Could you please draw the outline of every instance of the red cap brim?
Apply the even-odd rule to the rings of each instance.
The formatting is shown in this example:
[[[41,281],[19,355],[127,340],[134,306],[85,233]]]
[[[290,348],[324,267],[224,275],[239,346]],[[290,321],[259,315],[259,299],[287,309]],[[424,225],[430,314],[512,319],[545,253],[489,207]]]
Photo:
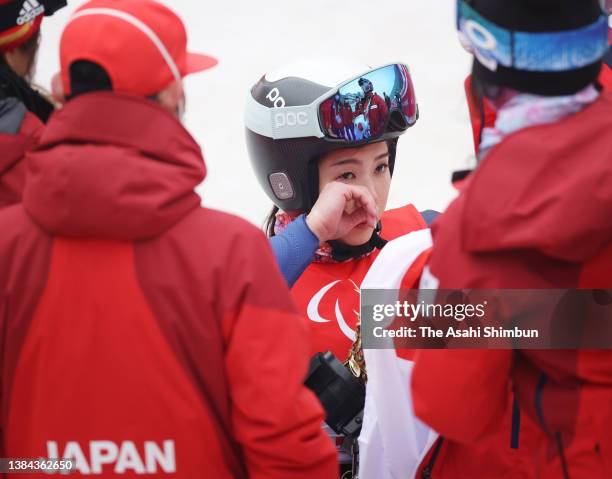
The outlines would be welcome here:
[[[185,64],[186,70],[184,73],[186,75],[198,72],[212,68],[218,64],[218,60],[214,57],[202,54],[188,52],[187,55]]]

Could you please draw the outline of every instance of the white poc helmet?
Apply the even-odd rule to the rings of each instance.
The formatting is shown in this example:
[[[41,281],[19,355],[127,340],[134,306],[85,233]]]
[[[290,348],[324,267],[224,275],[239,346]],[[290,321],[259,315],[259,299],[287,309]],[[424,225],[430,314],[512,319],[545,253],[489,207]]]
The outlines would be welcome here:
[[[252,88],[248,96],[245,119],[247,147],[250,159],[261,186],[273,202],[282,210],[309,211],[318,197],[318,178],[317,161],[322,155],[339,149],[358,146],[379,141],[388,141],[391,172],[394,163],[397,138],[417,121],[418,109],[408,68],[402,63],[384,65],[375,69],[362,65],[348,65],[333,61],[316,61],[308,60],[292,64],[272,73],[265,74]],[[366,121],[368,135],[353,134],[353,119],[345,119],[346,124],[339,126],[342,106],[346,117],[346,105],[360,101],[364,95],[361,86],[365,81],[371,84],[370,92],[379,97],[376,114],[371,114],[367,111],[352,111],[355,117],[362,114],[362,121]]]

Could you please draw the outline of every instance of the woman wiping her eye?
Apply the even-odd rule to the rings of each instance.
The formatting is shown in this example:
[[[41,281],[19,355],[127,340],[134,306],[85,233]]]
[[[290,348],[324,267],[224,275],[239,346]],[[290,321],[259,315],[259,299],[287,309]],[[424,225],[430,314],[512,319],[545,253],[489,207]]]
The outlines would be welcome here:
[[[387,241],[410,232],[427,228],[427,221],[412,204],[385,212],[395,163],[398,138],[418,120],[418,110],[412,82],[407,66],[403,64],[391,64],[375,68],[304,62],[264,76],[251,90],[247,101],[246,122],[247,145],[251,161],[261,185],[275,205],[266,223],[266,229],[281,270],[292,289],[292,296],[310,325],[313,358],[312,370],[307,383],[322,398],[316,384],[317,366],[331,359],[317,354],[329,351],[349,368],[353,376],[364,382],[366,376],[359,336],[359,287],[370,266]],[[328,424],[336,431],[352,436],[350,407],[339,405],[336,410],[346,411],[346,418],[330,417],[328,407]],[[416,265],[412,278],[404,286],[414,287],[421,270]],[[341,462],[350,462],[349,457],[341,456]],[[425,263],[426,251],[419,265]]]

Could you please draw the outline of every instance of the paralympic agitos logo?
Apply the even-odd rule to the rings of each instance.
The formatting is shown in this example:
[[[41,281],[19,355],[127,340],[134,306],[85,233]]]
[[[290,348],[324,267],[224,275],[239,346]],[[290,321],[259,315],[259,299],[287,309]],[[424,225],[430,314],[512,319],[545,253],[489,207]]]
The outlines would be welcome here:
[[[335,280],[324,286],[312,297],[307,306],[307,315],[310,320],[317,323],[329,323],[333,320],[328,318],[334,318],[341,332],[351,341],[355,341],[355,330],[348,324],[342,311],[340,300],[341,295],[338,295],[333,303],[333,308],[330,312],[329,308],[321,315],[321,304],[329,291],[341,282],[341,280]],[[359,299],[359,287],[351,280],[349,280],[356,295],[357,303]],[[353,309],[352,312],[358,319],[359,313],[357,310]]]

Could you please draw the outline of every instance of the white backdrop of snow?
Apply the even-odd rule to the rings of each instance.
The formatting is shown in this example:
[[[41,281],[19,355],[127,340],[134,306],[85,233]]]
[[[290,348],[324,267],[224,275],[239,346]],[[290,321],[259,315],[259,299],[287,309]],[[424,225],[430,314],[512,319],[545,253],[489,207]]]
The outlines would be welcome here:
[[[250,87],[266,72],[299,58],[321,55],[342,58],[375,66],[392,61],[404,61],[410,66],[420,110],[420,121],[400,139],[395,172],[388,207],[395,207],[411,202],[421,209],[444,209],[455,195],[449,181],[452,171],[473,166],[472,142],[463,83],[470,69],[471,57],[460,47],[454,27],[455,0],[379,0],[375,3],[367,0],[338,1],[320,0],[269,0],[257,2],[250,0],[167,0],[163,1],[179,14],[187,27],[190,49],[211,54],[221,60],[217,68],[186,78],[187,104],[186,126],[203,148],[208,171],[206,181],[197,188],[204,205],[237,214],[260,226],[271,205],[254,177],[245,147],[243,117],[245,99]],[[44,22],[42,47],[39,55],[36,81],[48,89],[52,75],[59,70],[58,46],[61,32],[71,13],[84,2],[69,0],[69,6]]]

